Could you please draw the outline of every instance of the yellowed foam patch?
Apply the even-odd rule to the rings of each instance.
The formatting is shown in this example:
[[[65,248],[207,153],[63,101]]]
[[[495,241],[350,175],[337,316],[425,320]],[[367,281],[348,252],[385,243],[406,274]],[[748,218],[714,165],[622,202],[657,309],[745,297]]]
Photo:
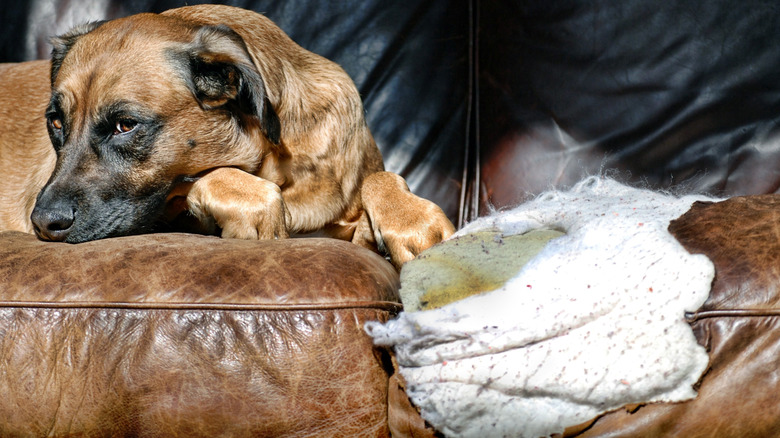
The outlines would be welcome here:
[[[427,250],[415,259],[405,264],[401,272],[401,296],[405,311],[427,310],[437,308],[472,295],[497,289],[518,273],[524,265],[539,253],[550,240],[565,235],[561,231],[547,229],[533,230],[521,235],[502,236],[499,232],[483,231],[457,237],[441,243]]]

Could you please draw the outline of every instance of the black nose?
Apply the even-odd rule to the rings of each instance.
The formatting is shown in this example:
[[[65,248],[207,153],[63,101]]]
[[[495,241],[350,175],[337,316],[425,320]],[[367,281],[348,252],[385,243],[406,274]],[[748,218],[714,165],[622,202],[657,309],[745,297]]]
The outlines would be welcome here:
[[[74,210],[66,206],[62,206],[44,207],[37,204],[31,216],[32,221],[36,235],[42,240],[55,241],[64,241],[70,232],[75,218]]]

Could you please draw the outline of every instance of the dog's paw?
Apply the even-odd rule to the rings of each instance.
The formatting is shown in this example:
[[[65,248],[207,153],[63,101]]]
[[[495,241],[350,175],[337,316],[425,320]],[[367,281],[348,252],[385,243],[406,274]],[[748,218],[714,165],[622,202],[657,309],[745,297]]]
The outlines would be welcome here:
[[[455,232],[454,227],[440,208],[431,202],[422,198],[418,198],[405,205],[409,209],[403,208],[396,209],[397,213],[409,219],[403,223],[401,227],[389,226],[379,226],[374,229],[374,236],[379,249],[389,254],[393,263],[399,271],[404,263],[413,259],[423,251],[451,236]]]
[[[426,249],[451,236],[456,229],[441,209],[431,201],[418,197],[411,192],[402,177],[389,172],[378,172],[367,177],[361,189],[362,202],[368,217],[374,240],[379,250],[387,253],[397,269]]]
[[[212,220],[222,229],[222,238],[259,239],[276,239],[289,237],[286,227],[287,214],[280,188],[271,182],[234,168],[218,168],[203,176],[195,182],[187,196],[187,202],[190,212],[204,222]]]

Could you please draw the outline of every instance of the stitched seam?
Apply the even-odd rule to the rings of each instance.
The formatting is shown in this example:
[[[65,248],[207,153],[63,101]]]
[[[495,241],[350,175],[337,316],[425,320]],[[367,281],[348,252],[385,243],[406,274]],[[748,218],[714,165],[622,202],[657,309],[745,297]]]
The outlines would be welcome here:
[[[723,317],[727,318],[740,317],[773,317],[780,316],[780,309],[776,309],[734,309],[710,310],[688,313],[686,313],[685,317],[688,323],[710,318],[719,318]]]
[[[384,301],[362,301],[338,303],[277,304],[242,304],[220,303],[179,303],[175,302],[169,303],[145,302],[86,302],[82,301],[66,302],[26,301],[0,301],[0,308],[39,308],[62,309],[137,309],[160,310],[193,310],[248,311],[306,311],[352,309],[378,309],[396,313],[402,311],[402,304]]]

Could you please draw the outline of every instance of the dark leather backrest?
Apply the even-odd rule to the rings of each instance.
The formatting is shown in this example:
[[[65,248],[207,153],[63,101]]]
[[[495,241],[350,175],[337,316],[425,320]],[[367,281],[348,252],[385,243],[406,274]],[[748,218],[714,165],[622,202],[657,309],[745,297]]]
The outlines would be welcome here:
[[[456,2],[356,0],[338,2],[257,0],[228,3],[266,13],[302,46],[340,63],[356,82],[365,101],[368,122],[385,157],[387,168],[408,178],[413,191],[440,204],[456,224],[487,212],[489,206],[506,207],[551,187],[571,185],[585,175],[616,169],[620,178],[658,188],[674,186],[721,195],[772,193],[780,190],[780,150],[777,137],[780,118],[780,26],[780,11],[772,0],[655,1],[517,0]],[[48,56],[46,37],[81,21],[182,6],[184,1],[50,0],[8,0],[0,11],[0,61],[17,61]]]
[[[780,118],[780,46],[774,43],[780,36],[780,11],[773,1],[712,0],[705,3],[696,0],[664,1],[511,0],[480,2],[479,65],[480,141],[482,213],[488,201],[500,206],[514,203],[526,193],[537,193],[554,185],[570,185],[586,174],[595,174],[609,168],[621,171],[619,178],[659,188],[682,184],[687,189],[722,195],[769,193],[780,190],[780,150],[777,137]]]

